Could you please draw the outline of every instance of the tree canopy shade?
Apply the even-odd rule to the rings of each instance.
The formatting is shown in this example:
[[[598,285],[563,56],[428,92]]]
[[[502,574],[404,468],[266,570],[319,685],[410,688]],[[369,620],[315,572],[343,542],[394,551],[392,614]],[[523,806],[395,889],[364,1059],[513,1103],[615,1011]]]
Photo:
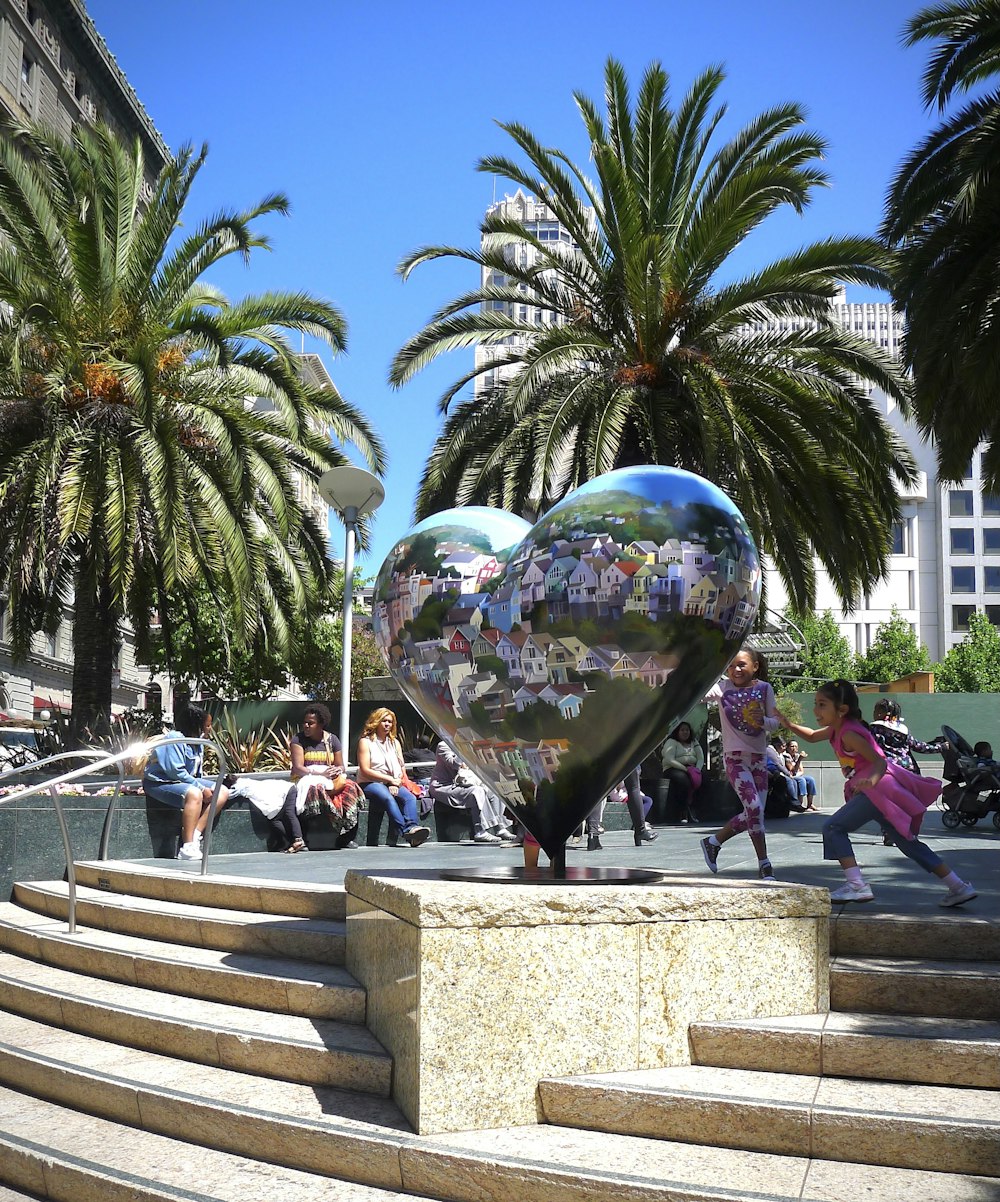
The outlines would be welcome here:
[[[860,682],[885,683],[901,679],[911,674],[929,670],[931,663],[928,650],[920,641],[911,624],[893,606],[889,619],[879,624],[867,652],[858,656],[852,677]]]
[[[809,688],[830,679],[843,678],[853,679],[855,672],[855,656],[849,642],[841,632],[831,611],[826,609],[821,615],[812,612],[793,615],[796,624],[801,630],[807,642],[803,649],[801,675],[805,681],[804,687]]]
[[[140,658],[148,650],[150,615],[158,609],[169,647],[172,594],[206,585],[229,616],[231,639],[250,643],[262,633],[270,645],[283,646],[293,614],[307,613],[330,584],[326,532],[298,500],[297,476],[310,480],[346,460],[334,439],[355,444],[373,471],[384,470],[382,446],[362,415],[333,391],[303,384],[286,334],[301,330],[339,351],[345,343],[345,323],[336,308],[307,294],[269,292],[231,303],[202,277],[223,258],[268,246],[252,223],[262,215],[288,210],[279,194],[244,212],[226,211],[196,226],[182,212],[206,153],[186,148],[162,171],[145,200],[142,149],[123,145],[108,128],[76,129],[69,144],[42,127],[23,127],[0,139],[0,547],[0,590],[7,593],[15,655],[25,654],[33,631],[56,626],[65,602],[74,604],[73,724],[77,735],[110,713],[112,672],[120,624],[131,621]]]
[[[1000,411],[995,400],[1000,392],[1000,90],[995,86],[1000,72],[1000,0],[953,0],[924,8],[905,26],[906,43],[934,42],[923,80],[923,100],[943,112],[956,96],[976,91],[974,98],[947,117],[903,162],[889,190],[883,232],[898,253],[893,295],[907,319],[904,360],[913,373],[915,414],[921,429],[937,441],[940,476],[947,480],[961,481],[978,442],[989,440],[983,466],[989,488],[1000,489]]]
[[[1000,692],[1000,634],[983,612],[974,612],[969,619],[969,631],[963,641],[950,649],[941,663],[935,666],[935,691],[940,693],[957,692]]]
[[[715,105],[723,73],[705,70],[676,108],[670,102],[667,76],[658,64],[648,67],[633,108],[624,70],[612,59],[606,66],[606,115],[582,94],[575,97],[588,134],[596,180],[518,123],[501,125],[526,160],[490,155],[478,169],[506,177],[546,202],[576,245],[542,240],[523,223],[492,212],[482,225],[482,248],[430,247],[414,252],[399,265],[404,277],[423,262],[443,257],[464,259],[482,269],[485,283],[447,303],[395,356],[389,379],[400,386],[444,352],[481,344],[497,357],[462,375],[440,400],[447,417],[424,470],[417,506],[420,516],[454,503],[497,505],[532,516],[585,480],[620,466],[665,463],[697,471],[725,489],[745,514],[760,548],[773,557],[796,609],[810,609],[815,596],[814,549],[846,605],[887,569],[891,524],[899,509],[897,485],[912,478],[913,462],[868,395],[875,384],[907,411],[907,383],[886,354],[835,324],[830,303],[840,281],[886,288],[888,252],[873,239],[830,237],[734,280],[729,256],[763,220],[786,205],[800,212],[826,177],[817,165],[825,143],[806,129],[799,106],[787,103],[762,113],[726,142],[714,145],[725,108]],[[467,384],[500,367],[501,382],[470,399],[455,400]],[[541,326],[514,317],[521,305],[537,306],[551,318]],[[526,265],[514,248],[531,245],[537,258]]]

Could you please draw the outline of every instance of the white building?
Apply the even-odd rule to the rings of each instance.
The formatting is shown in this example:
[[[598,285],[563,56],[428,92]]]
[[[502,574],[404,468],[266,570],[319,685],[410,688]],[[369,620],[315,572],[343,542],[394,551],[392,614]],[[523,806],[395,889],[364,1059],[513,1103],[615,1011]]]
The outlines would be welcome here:
[[[918,481],[902,496],[902,520],[893,528],[893,547],[887,579],[872,588],[852,613],[843,611],[826,572],[817,564],[817,611],[831,610],[854,651],[868,651],[879,625],[888,620],[894,608],[910,624],[935,661],[964,638],[970,613],[979,608],[1000,626],[1000,498],[986,494],[981,485],[981,452],[975,454],[965,483],[948,487],[937,482],[935,451],[880,389],[871,394],[889,424],[908,446],[919,468]],[[889,302],[848,302],[843,287],[830,304],[834,317],[847,329],[872,342],[897,358],[906,322]],[[522,220],[540,241],[564,244],[571,251],[574,245],[571,235],[545,204],[519,190],[489,207],[488,212]],[[490,306],[533,324],[544,325],[554,320],[552,314],[529,304],[495,301]],[[776,572],[768,574],[768,600],[771,610],[783,609],[787,598]],[[476,367],[509,353],[509,344],[476,348]],[[507,249],[524,266],[537,260],[537,250],[525,244]],[[483,268],[482,283],[503,285],[509,281],[500,273]],[[496,381],[492,370],[475,379],[477,396]],[[802,329],[811,319],[792,317],[780,321],[780,329]]]

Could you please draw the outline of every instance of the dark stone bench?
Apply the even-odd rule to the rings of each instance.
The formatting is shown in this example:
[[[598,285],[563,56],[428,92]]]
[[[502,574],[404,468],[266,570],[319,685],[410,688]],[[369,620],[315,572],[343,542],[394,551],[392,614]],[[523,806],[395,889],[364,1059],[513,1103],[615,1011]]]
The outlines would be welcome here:
[[[437,841],[454,843],[473,838],[474,827],[471,811],[464,807],[458,808],[436,801],[433,808],[433,815]]]

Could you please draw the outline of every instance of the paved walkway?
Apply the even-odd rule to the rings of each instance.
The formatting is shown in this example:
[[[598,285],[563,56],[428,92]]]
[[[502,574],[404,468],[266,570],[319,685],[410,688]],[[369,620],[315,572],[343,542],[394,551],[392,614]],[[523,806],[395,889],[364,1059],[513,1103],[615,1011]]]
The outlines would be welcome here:
[[[941,826],[939,809],[930,810],[924,823],[925,841],[963,877],[977,885],[979,898],[954,911],[942,910],[937,904],[944,891],[939,882],[892,848],[884,846],[875,827],[863,829],[854,839],[858,858],[875,893],[875,902],[851,908],[870,914],[904,914],[928,917],[953,913],[1000,922],[1000,833],[990,820],[951,833]],[[421,871],[449,868],[521,864],[521,848],[427,842],[420,849],[384,847],[290,855],[261,853],[211,856],[209,873],[300,882],[342,884],[345,872],[352,868],[375,870],[413,866]],[[698,841],[713,828],[685,826],[658,827],[659,839],[636,849],[630,831],[611,831],[601,837],[604,850],[588,853],[584,845],[567,851],[569,865],[647,867],[669,874],[708,875]],[[841,884],[844,878],[836,864],[822,861],[821,825],[825,814],[801,814],[769,825],[768,847],[778,880],[831,887]],[[720,857],[720,876],[736,879],[756,879],[756,860],[748,838],[741,834],[726,845]],[[199,863],[160,860],[143,862],[191,873],[200,871]]]

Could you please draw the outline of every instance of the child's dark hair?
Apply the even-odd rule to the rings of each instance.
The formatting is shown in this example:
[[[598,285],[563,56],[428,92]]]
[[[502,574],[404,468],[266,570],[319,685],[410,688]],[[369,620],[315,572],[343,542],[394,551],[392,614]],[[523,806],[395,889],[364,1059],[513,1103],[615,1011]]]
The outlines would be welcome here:
[[[896,721],[901,720],[902,716],[902,709],[898,702],[888,698],[880,698],[875,704],[875,709],[882,709],[885,713],[886,717]]]
[[[755,647],[749,644],[740,647],[740,651],[750,656],[756,667],[756,679],[764,682],[768,682],[768,664],[766,656]]]
[[[974,754],[980,758],[993,758],[993,752],[991,744],[986,741],[979,741],[974,746]]]
[[[851,682],[842,678],[825,682],[818,687],[817,692],[832,701],[836,707],[846,706],[848,711],[847,717],[863,722],[857,691]]]

